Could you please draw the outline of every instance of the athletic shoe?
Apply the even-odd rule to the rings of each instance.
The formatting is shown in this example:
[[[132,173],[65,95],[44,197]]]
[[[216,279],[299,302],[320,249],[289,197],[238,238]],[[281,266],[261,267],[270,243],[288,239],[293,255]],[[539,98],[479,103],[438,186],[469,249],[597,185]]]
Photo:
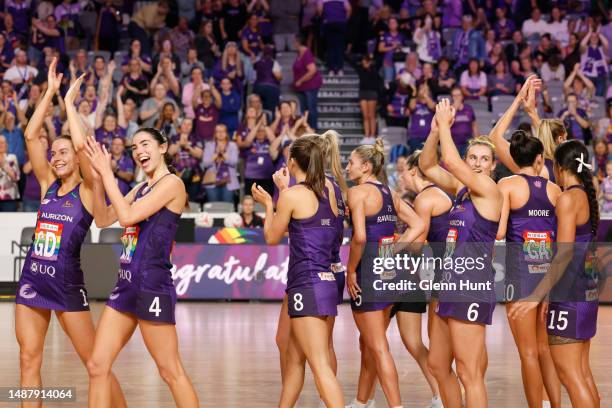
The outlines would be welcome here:
[[[365,406],[365,408],[376,408],[376,405],[375,400],[369,400]]]
[[[544,400],[542,403],[542,408],[551,408],[551,405],[550,401]]]
[[[369,407],[367,403],[365,404],[358,402],[355,398],[350,404],[345,407],[346,408],[372,408],[374,407]]]
[[[371,145],[375,144],[376,138],[372,137],[365,137],[361,140],[361,144],[366,145]]]
[[[432,396],[431,405],[427,408],[443,408],[443,404],[441,399],[440,396],[434,396],[433,398]]]
[[[324,400],[320,400],[318,407],[319,408],[326,408],[326,406],[324,402],[322,401]]]
[[[339,70],[338,72],[337,70],[337,75],[340,77],[342,77],[344,74],[343,70]]]

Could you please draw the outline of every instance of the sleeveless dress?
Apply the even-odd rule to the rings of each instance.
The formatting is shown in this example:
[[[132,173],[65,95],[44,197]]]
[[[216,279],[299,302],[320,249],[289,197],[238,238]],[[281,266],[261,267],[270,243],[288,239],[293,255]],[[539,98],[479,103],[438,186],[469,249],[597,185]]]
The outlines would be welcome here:
[[[494,287],[494,277],[495,273],[492,264],[493,252],[498,223],[485,219],[477,210],[473,203],[467,187],[463,187],[457,195],[454,205],[449,214],[449,228],[446,240],[446,251],[441,284],[449,284],[449,290],[440,290],[438,306],[436,312],[440,317],[449,317],[459,320],[490,325],[496,302]]]
[[[377,299],[375,288],[368,287],[380,278],[374,274],[374,257],[383,257],[391,253],[394,247],[397,218],[397,214],[393,201],[391,192],[388,187],[379,183],[367,182],[377,188],[382,198],[382,204],[380,209],[376,214],[365,217],[366,237],[366,244],[363,251],[361,259],[356,269],[358,284],[363,292],[359,294],[355,299],[351,299],[351,308],[355,311],[375,311],[382,310],[393,304],[393,301]]]
[[[578,340],[588,340],[595,336],[596,331],[598,310],[598,289],[599,277],[595,267],[595,261],[591,246],[594,237],[591,229],[591,225],[589,221],[576,227],[575,242],[567,245],[573,245],[573,255],[572,259],[563,275],[551,291],[547,319],[547,330],[549,335]],[[568,190],[575,188],[584,189],[580,184],[568,188]]]
[[[84,208],[79,195],[81,184],[76,185],[69,193],[62,196],[57,195],[62,181],[56,180],[48,189],[40,205],[32,244],[27,254],[18,286],[16,297],[16,303],[39,308],[63,311],[85,311],[89,309],[83,274],[80,263],[81,246],[85,239],[94,217]]]
[[[172,263],[170,259],[180,215],[171,211],[164,207],[148,218],[133,226],[125,227],[121,240],[123,245],[117,282],[106,304],[110,307],[121,312],[134,314],[140,319],[144,320],[175,324],[175,316],[176,294],[171,274]],[[136,193],[135,202],[153,190],[162,177],[146,191],[147,184],[143,183]]]
[[[335,279],[335,275],[330,269],[332,262],[332,246],[329,242],[336,242],[341,239],[337,226],[337,217],[332,210],[328,197],[318,198],[318,207],[316,212],[313,216],[303,219],[290,218],[289,227],[289,242],[290,252],[287,279],[288,311],[290,317],[313,316],[337,316],[338,289]],[[324,188],[325,195],[329,194],[328,188]]]
[[[529,185],[529,199],[521,208],[510,210],[507,224],[506,243],[506,272],[505,297],[508,302],[524,298],[532,293],[548,270],[553,256],[553,244],[556,239],[557,223],[554,206],[550,201],[547,194],[547,183],[550,181],[542,177],[519,174]]]
[[[343,298],[345,283],[345,276],[346,268],[342,263],[340,257],[340,248],[342,244],[344,231],[345,207],[341,189],[339,185],[334,178],[328,175],[326,178],[332,182],[334,189],[334,193],[337,205],[338,213],[336,220],[336,226],[339,239],[333,242],[332,251],[332,260],[331,269],[334,274],[337,285],[338,293],[338,297],[337,304],[341,304],[343,302]]]

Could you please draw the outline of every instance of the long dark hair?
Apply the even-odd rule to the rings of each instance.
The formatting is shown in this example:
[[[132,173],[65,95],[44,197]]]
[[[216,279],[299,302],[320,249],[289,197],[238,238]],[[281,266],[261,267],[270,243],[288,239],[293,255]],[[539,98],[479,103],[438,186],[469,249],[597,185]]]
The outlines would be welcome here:
[[[297,139],[291,144],[289,156],[294,159],[299,168],[306,173],[306,179],[304,183],[309,189],[313,191],[318,198],[324,198],[325,176],[325,167],[324,148],[322,140],[318,135],[307,135]]]
[[[579,161],[589,164],[589,154],[587,149],[583,142],[575,139],[562,142],[555,150],[554,157],[556,164],[561,168],[569,172],[578,177],[584,187],[588,198],[591,228],[593,234],[596,235],[599,222],[599,207],[596,195],[596,191],[593,182],[593,172]]]
[[[161,131],[155,128],[149,127],[144,127],[146,128],[141,128],[137,130],[134,134],[142,132],[149,134],[159,145],[165,144],[169,147],[170,143],[168,137]],[[176,169],[174,165],[172,156],[169,154],[167,150],[164,154],[164,161],[170,172],[174,174],[176,173]]]
[[[511,136],[510,147],[510,154],[515,163],[520,167],[527,167],[532,165],[538,155],[543,155],[544,147],[541,141],[522,130],[515,130]]]

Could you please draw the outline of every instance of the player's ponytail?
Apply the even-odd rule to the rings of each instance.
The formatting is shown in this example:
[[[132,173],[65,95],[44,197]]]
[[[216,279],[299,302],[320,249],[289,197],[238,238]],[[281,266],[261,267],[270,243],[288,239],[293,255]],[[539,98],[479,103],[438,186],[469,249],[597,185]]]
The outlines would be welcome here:
[[[297,139],[291,144],[290,151],[290,156],[296,163],[300,169],[306,173],[306,178],[304,184],[320,198],[324,198],[325,176],[323,146],[321,138],[317,135],[303,136]]]
[[[536,130],[536,134],[538,138],[542,143],[544,147],[544,158],[546,159],[553,160],[555,156],[555,149],[560,143],[560,141],[567,137],[567,131],[562,121],[558,119],[542,119]]]
[[[330,170],[335,179],[338,183],[343,193],[348,192],[348,186],[344,177],[343,174],[338,143],[339,137],[338,133],[333,130],[329,130],[320,135],[323,142],[326,169]]]
[[[596,235],[599,222],[599,205],[597,200],[596,191],[593,182],[593,175],[589,161],[589,156],[587,148],[582,141],[574,139],[561,143],[555,151],[554,157],[556,163],[560,168],[570,172],[580,179],[581,183],[584,187],[588,198],[591,228],[593,234]]]
[[[374,145],[361,145],[354,150],[356,154],[360,157],[362,161],[370,163],[372,167],[372,173],[377,179],[379,181],[384,184],[388,184],[388,181],[385,168],[384,145],[382,139],[377,139]]]

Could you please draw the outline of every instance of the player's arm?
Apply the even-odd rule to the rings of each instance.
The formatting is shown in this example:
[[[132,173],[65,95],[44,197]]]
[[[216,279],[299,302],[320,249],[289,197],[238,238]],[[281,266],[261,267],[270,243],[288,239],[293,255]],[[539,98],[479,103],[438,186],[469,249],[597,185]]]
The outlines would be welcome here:
[[[503,179],[498,182],[498,187],[502,195],[503,200],[500,219],[496,236],[496,240],[501,240],[505,238],[507,231],[507,225],[510,209],[510,192],[512,189],[512,179],[509,177]]]

